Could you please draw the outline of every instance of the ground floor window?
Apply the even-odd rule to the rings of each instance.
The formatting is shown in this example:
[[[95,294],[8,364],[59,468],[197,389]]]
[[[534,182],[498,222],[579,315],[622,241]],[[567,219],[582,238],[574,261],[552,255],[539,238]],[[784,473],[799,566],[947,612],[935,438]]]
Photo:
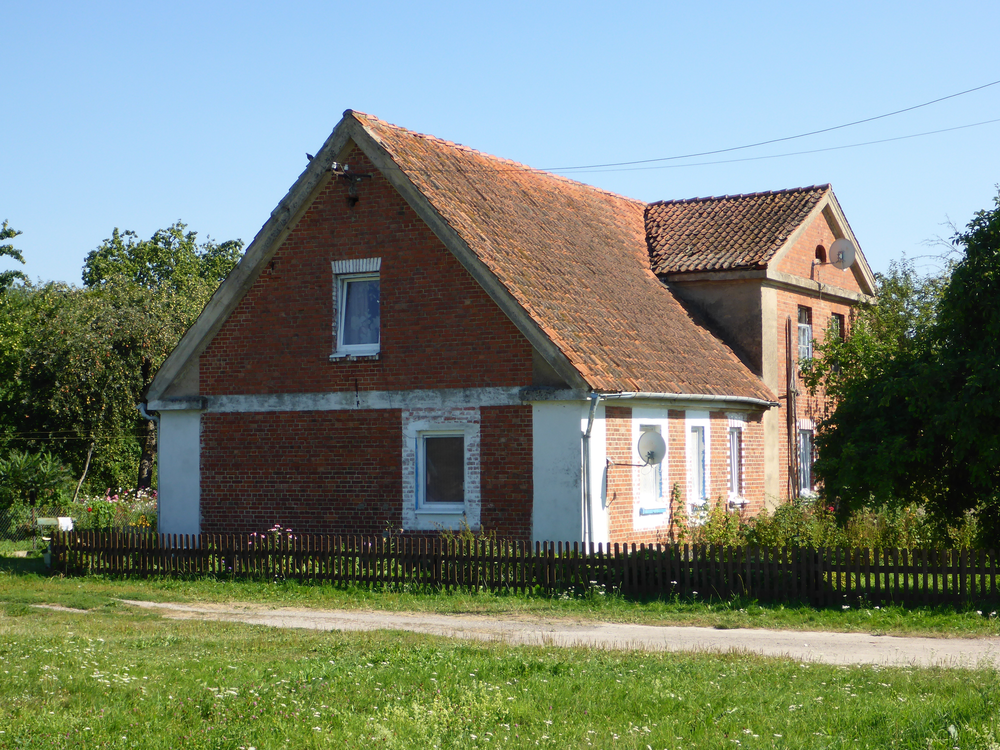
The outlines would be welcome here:
[[[456,530],[466,527],[478,530],[481,510],[480,445],[480,411],[478,407],[402,409],[402,521],[404,530]]]
[[[799,489],[801,494],[811,494],[814,488],[813,467],[814,454],[813,435],[813,429],[799,429]]]
[[[638,468],[639,476],[640,515],[663,515],[666,511],[666,505],[663,484],[662,463],[643,465]],[[640,435],[647,432],[661,433],[660,425],[650,425],[640,424]],[[645,459],[640,457],[644,464]]]
[[[710,491],[709,468],[710,464],[709,447],[710,425],[709,414],[705,412],[688,412],[686,416],[686,428],[687,434],[686,441],[688,480],[688,503],[693,508],[702,508],[706,506]]]
[[[420,490],[418,504],[432,506],[438,504],[463,504],[465,499],[465,477],[466,467],[464,434],[422,433],[420,437],[420,447],[417,472],[423,477],[418,483]]]
[[[731,501],[739,501],[743,496],[743,429],[739,426],[730,426],[729,431],[729,497]]]

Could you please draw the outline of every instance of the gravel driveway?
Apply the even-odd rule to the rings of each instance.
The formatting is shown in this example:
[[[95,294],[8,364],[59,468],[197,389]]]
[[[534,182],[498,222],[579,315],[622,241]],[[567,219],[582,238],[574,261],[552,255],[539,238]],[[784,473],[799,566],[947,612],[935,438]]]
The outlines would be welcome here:
[[[255,605],[182,604],[122,600],[125,604],[158,612],[169,618],[237,622],[276,627],[348,631],[399,630],[449,637],[540,646],[579,646],[624,650],[725,652],[744,651],[769,656],[782,656],[805,662],[836,664],[861,664],[965,667],[1000,666],[1000,638],[936,638],[876,636],[870,634],[686,627],[640,625],[555,619],[509,619],[493,616],[451,615],[352,610],[273,609]]]

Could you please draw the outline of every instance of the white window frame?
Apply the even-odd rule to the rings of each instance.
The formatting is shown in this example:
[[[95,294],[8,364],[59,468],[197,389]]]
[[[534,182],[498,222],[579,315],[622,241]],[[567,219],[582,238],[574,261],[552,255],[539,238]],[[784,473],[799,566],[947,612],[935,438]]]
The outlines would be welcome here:
[[[643,465],[635,467],[638,488],[638,512],[640,516],[660,516],[668,513],[668,496],[663,468],[666,462],[666,456],[663,461],[654,465]],[[638,454],[638,439],[643,433],[648,431],[657,432],[666,441],[664,425],[648,420],[638,419],[638,436],[633,442],[635,446],[635,455],[632,463],[645,464],[645,458]],[[646,495],[643,491],[643,474],[651,474],[653,478],[653,495]]]
[[[745,439],[746,418],[743,414],[728,414],[728,448],[729,502],[733,505],[742,505],[746,503],[746,476]],[[734,440],[738,440],[739,451],[739,466],[735,465],[733,452]],[[738,471],[739,480],[734,488],[733,474]]]
[[[813,337],[812,308],[800,305],[797,308],[797,320],[801,315],[802,311],[806,311],[809,318],[809,323],[798,322],[798,360],[802,362],[813,358]]]
[[[711,422],[709,412],[705,411],[687,411],[685,418],[685,440],[688,498],[688,505],[690,512],[697,512],[707,509],[711,491]],[[697,471],[697,441],[695,437],[695,429],[700,427],[703,431],[703,449],[701,457],[702,463],[703,497],[701,493],[702,488],[696,487]]]
[[[799,462],[799,492],[802,497],[812,497],[816,496],[815,487],[815,479],[813,469],[815,453],[815,433],[813,423],[809,421],[800,421],[798,428],[798,436],[797,447]],[[808,435],[809,447],[808,461],[805,460],[803,441],[804,435]]]
[[[480,440],[480,407],[403,408],[401,416],[402,440],[402,524],[405,531],[461,530],[466,527],[475,530],[479,528],[481,513]],[[425,467],[424,441],[426,437],[462,436],[464,440],[465,464],[464,503],[427,502],[424,497]]]
[[[334,316],[333,323],[334,351],[330,356],[330,360],[359,357],[376,357],[380,354],[381,340],[381,323],[379,327],[379,341],[374,343],[346,345],[342,343],[346,312],[347,284],[359,281],[380,281],[381,258],[368,258],[336,261],[332,261],[333,281],[333,302]],[[381,287],[380,289],[380,318],[381,316]]]
[[[416,513],[441,513],[452,514],[465,512],[465,496],[468,483],[469,464],[465,447],[465,430],[444,428],[423,430],[418,433],[415,486],[416,490]],[[442,437],[461,437],[463,441],[464,467],[463,500],[458,502],[427,501],[426,496],[426,443],[428,438],[439,438]]]

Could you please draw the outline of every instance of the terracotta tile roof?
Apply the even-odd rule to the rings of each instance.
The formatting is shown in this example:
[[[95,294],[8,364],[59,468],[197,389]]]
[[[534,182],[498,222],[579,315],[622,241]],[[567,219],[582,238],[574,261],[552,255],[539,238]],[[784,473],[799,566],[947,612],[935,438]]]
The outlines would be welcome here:
[[[666,201],[650,204],[646,212],[646,234],[653,269],[657,274],[764,267],[789,236],[830,189],[830,184],[780,191],[675,201]]]
[[[574,365],[593,389],[606,392],[633,391],[739,396],[774,400],[773,394],[739,360],[730,348],[692,317],[650,270],[644,218],[646,204],[429,136],[387,124],[373,116],[352,113],[436,209]]]

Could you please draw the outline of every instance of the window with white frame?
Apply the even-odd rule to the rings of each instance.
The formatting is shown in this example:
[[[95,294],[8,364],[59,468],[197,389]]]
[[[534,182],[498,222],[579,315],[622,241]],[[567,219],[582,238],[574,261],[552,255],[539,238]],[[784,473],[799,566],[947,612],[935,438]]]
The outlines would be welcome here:
[[[466,455],[464,433],[424,432],[419,435],[418,458],[418,507],[429,509],[451,507],[457,509],[464,508],[465,496]]]
[[[380,258],[333,261],[334,297],[334,308],[335,312],[334,329],[335,347],[332,358],[357,356],[375,356],[380,350]]]
[[[709,452],[710,423],[708,412],[688,412],[686,416],[686,424],[687,436],[686,441],[688,484],[688,502],[693,507],[704,507],[707,503],[710,491],[709,474],[710,459]]]
[[[832,313],[830,320],[830,327],[832,335],[836,340],[842,341],[846,340],[846,331],[844,315],[835,313]]]
[[[800,428],[799,433],[799,489],[801,494],[811,495],[814,489],[813,466],[814,455],[813,436],[813,430]]]
[[[402,439],[402,525],[405,530],[430,531],[445,529],[458,530],[466,526],[472,530],[479,527],[481,509],[480,476],[480,412],[478,407],[431,407],[427,408],[403,408],[401,415]]]
[[[728,459],[729,501],[735,503],[744,503],[744,446],[743,442],[745,422],[741,416],[730,415],[729,422],[728,445]]]
[[[667,508],[663,486],[662,462],[655,464],[647,464],[638,468],[639,476],[639,495],[640,501],[639,512],[641,516],[652,515],[661,515],[666,513]],[[640,435],[647,432],[661,433],[661,425],[653,425],[639,424]]]
[[[813,353],[812,308],[798,306],[798,358],[800,362],[807,360],[812,359]]]

